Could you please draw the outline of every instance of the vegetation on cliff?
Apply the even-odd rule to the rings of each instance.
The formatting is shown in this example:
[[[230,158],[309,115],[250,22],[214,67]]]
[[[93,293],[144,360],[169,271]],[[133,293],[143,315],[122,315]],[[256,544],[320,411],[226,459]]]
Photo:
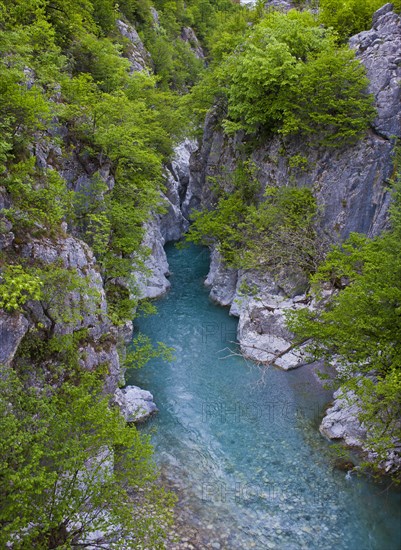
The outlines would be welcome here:
[[[218,177],[209,179],[208,186],[213,198],[208,208],[194,214],[194,222],[188,234],[189,240],[215,246],[229,267],[264,270],[279,276],[301,270],[310,276],[314,290],[323,283],[334,285],[332,297],[316,310],[304,309],[290,317],[289,328],[296,334],[296,342],[310,342],[309,350],[315,358],[335,359],[339,366],[337,383],[357,399],[361,408],[360,421],[369,429],[368,446],[371,450],[370,463],[382,468],[386,457],[400,440],[401,393],[399,356],[400,328],[399,323],[400,191],[396,181],[392,215],[392,229],[376,239],[357,234],[325,255],[329,249],[321,228],[317,230],[319,211],[311,190],[297,186],[289,171],[287,186],[267,187],[264,194],[255,179],[252,163],[242,160],[255,150],[260,164],[261,141],[276,137],[274,143],[291,144],[303,142],[325,154],[329,148],[339,148],[339,154],[366,134],[375,115],[372,98],[367,93],[367,82],[364,70],[346,44],[349,35],[371,28],[373,13],[384,3],[355,1],[334,2],[321,0],[318,12],[255,13],[246,20],[232,17],[211,52],[215,54],[215,61],[186,99],[192,110],[195,127],[212,104],[219,128],[237,159],[237,171],[229,177],[221,170]],[[297,154],[287,164],[301,170],[310,160]],[[280,171],[278,159],[268,159]]]
[[[157,1],[158,15],[147,0],[123,0],[118,5],[111,0],[36,0],[0,1],[0,150],[1,196],[0,306],[6,319],[24,319],[28,328],[10,365],[1,370],[0,406],[1,488],[0,511],[1,545],[16,548],[68,548],[88,544],[115,547],[161,547],[171,516],[171,498],[157,486],[157,470],[152,462],[149,441],[125,423],[116,409],[110,409],[102,388],[112,366],[106,363],[108,345],[116,346],[115,332],[106,332],[95,340],[93,321],[107,328],[132,320],[137,298],[130,280],[131,269],[141,269],[148,251],[142,247],[143,224],[159,207],[164,168],[183,126],[177,103],[179,98],[197,79],[204,66],[181,36],[182,26],[193,25],[204,41],[220,11],[238,9],[230,1],[178,3]],[[117,19],[135,25],[153,58],[141,72],[132,72],[129,57],[132,45],[117,29]],[[87,242],[94,252],[108,302],[107,313],[93,274],[85,273],[89,263],[87,249],[68,238],[71,233]],[[139,337],[124,361],[138,367],[165,348],[154,350],[146,339]],[[67,242],[82,254],[82,270],[70,265],[68,259],[56,259],[52,254]],[[97,353],[96,346],[101,346],[96,372],[88,373],[85,367],[87,353]],[[36,256],[29,252],[33,242],[40,252]]]
[[[366,130],[374,117],[373,99],[366,92],[368,82],[363,68],[355,59],[354,53],[346,46],[338,45],[336,33],[322,27],[314,15],[307,11],[303,12],[292,10],[286,14],[275,12],[262,15],[256,23],[250,26],[243,24],[243,19],[234,18],[236,24],[228,27],[230,34],[224,36],[224,46],[221,39],[213,51],[218,55],[202,82],[194,88],[188,100],[195,113],[203,111],[206,96],[211,103],[218,100],[222,113],[222,123],[226,132],[231,133],[242,130],[251,135],[264,136],[278,133],[284,136],[299,136],[309,141],[311,146],[318,145],[340,147],[356,142]]]
[[[336,0],[319,0],[319,20],[327,27],[332,27],[336,32],[341,41],[346,41],[349,37],[362,31],[367,30],[371,27],[373,14],[384,5],[383,0],[347,0],[340,2]],[[397,12],[401,10],[401,4],[400,0],[394,0],[392,3]]]
[[[289,316],[289,328],[294,332],[296,340],[310,342],[309,349],[315,358],[336,359],[336,382],[341,385],[344,392],[350,391],[361,407],[360,419],[368,430],[367,448],[378,455],[373,462],[377,466],[387,458],[390,449],[401,440],[401,337],[401,226],[400,222],[401,202],[400,179],[394,184],[394,200],[391,211],[391,229],[374,239],[355,233],[344,243],[333,248],[312,279],[312,289],[318,296],[324,287],[332,290],[331,295],[324,300],[324,305],[311,310],[306,308],[293,313]]]
[[[229,176],[225,189],[215,186],[216,201],[212,208],[193,213],[194,222],[186,236],[187,241],[216,247],[226,265],[239,269],[253,269],[266,270],[276,275],[283,271],[289,269],[306,274],[314,272],[322,256],[323,248],[317,237],[315,226],[317,211],[316,201],[309,189],[293,187],[267,187],[261,197],[260,185],[254,175],[252,163],[245,163]]]
[[[110,547],[122,547],[127,540],[132,547],[161,547],[171,515],[171,497],[158,488],[148,440],[124,424],[116,410],[110,409],[101,389],[109,364],[90,374],[82,367],[85,345],[90,341],[89,328],[77,328],[79,321],[94,310],[102,318],[99,290],[90,285],[89,278],[59,261],[44,262],[25,253],[29,244],[46,240],[55,247],[72,232],[93,249],[107,298],[108,323],[119,326],[132,319],[138,300],[130,279],[131,270],[142,268],[148,251],[143,249],[144,223],[159,210],[164,168],[192,113],[197,126],[213,103],[221,109],[221,123],[227,132],[241,131],[256,137],[268,135],[301,136],[313,145],[342,147],[358,139],[374,116],[363,70],[343,43],[350,32],[364,28],[374,0],[366,12],[356,0],[341,4],[354,13],[352,26],[343,24],[344,13],[323,0],[320,16],[295,12],[266,14],[261,3],[252,11],[228,0],[122,0],[117,4],[111,0],[0,0],[0,137],[1,209],[0,304],[6,315],[26,315],[31,324],[10,366],[0,371],[0,509],[1,545],[16,548],[68,548],[83,544],[98,530],[107,536]],[[354,367],[364,365],[367,350],[371,350],[379,383],[370,392],[368,379],[360,387],[375,398],[366,401],[366,415],[381,415],[381,405],[400,393],[394,334],[397,326],[397,222],[392,232],[373,242],[358,237],[331,254],[317,276],[327,277],[335,259],[338,277],[349,276],[353,282],[333,300],[333,308],[316,318],[298,318],[293,327],[297,333],[313,334],[322,327],[321,344],[347,359],[346,350],[355,343]],[[245,163],[225,186],[217,181],[215,210],[198,214],[189,237],[196,242],[217,242],[225,260],[234,267],[261,267],[277,270],[288,265],[288,257],[306,272],[315,272],[320,253],[314,223],[317,213],[315,200],[308,189],[269,188],[262,199],[250,165]],[[134,24],[151,57],[148,68],[133,73],[129,59],[131,44],[116,28],[117,19]],[[138,367],[156,352],[140,337],[130,359]],[[360,312],[360,323],[354,326],[354,341],[347,341],[347,307]],[[68,180],[70,167],[78,163],[87,183]],[[367,319],[366,294],[375,302],[375,314]],[[207,55],[209,68],[199,54],[200,44]],[[379,264],[387,268],[379,282]],[[102,335],[105,342],[115,336],[109,333]],[[365,348],[366,330],[372,336]]]

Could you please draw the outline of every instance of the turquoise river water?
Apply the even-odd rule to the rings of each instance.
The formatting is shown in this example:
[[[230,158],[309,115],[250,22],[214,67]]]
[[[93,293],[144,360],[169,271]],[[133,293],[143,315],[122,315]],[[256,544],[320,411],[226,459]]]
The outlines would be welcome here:
[[[263,372],[255,365],[236,355],[235,339],[237,320],[229,316],[227,310],[211,303],[203,283],[209,267],[209,252],[199,246],[180,250],[169,244],[167,250],[171,273],[171,291],[157,303],[158,315],[139,320],[139,328],[155,342],[162,341],[175,349],[175,359],[169,364],[156,359],[143,369],[129,373],[128,383],[139,385],[153,393],[160,412],[143,429],[151,432],[157,461],[166,477],[179,489],[180,497],[193,524],[199,531],[199,548],[311,550],[401,550],[401,494],[334,468],[335,450],[318,432],[318,426],[330,396],[324,391],[309,366],[288,373],[272,367]]]

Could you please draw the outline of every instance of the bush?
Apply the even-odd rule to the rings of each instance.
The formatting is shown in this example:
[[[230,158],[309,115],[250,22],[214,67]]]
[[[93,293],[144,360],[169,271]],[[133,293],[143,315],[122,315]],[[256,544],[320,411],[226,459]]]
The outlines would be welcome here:
[[[340,2],[337,0],[320,0],[319,5],[319,19],[325,26],[333,28],[338,34],[340,40],[345,41],[351,36],[360,32],[371,28],[373,13],[385,4],[384,0],[344,0]],[[397,0],[392,2],[396,10],[401,10],[401,1]]]
[[[42,283],[39,277],[28,273],[20,265],[8,265],[0,275],[0,307],[9,312],[20,309],[29,300],[39,300],[42,293]]]
[[[320,245],[314,227],[317,210],[316,202],[310,190],[305,188],[283,187],[267,187],[261,203],[258,198],[258,184],[252,176],[250,165],[239,166],[234,176],[233,189],[223,192],[212,211],[205,210],[195,213],[193,222],[186,239],[199,244],[214,245],[220,253],[226,265],[239,269],[267,269],[271,273],[277,274],[281,269],[307,273],[314,271],[320,258]]]
[[[375,113],[370,96],[366,93],[367,81],[363,68],[354,58],[354,53],[345,48],[336,48],[333,35],[318,26],[310,13],[291,11],[287,14],[273,13],[259,23],[247,41],[227,59],[223,73],[227,88],[228,112],[225,128],[230,132],[241,130],[251,133],[262,130],[290,135],[300,134],[312,138],[315,143],[331,146],[340,146],[357,140],[373,118]]]

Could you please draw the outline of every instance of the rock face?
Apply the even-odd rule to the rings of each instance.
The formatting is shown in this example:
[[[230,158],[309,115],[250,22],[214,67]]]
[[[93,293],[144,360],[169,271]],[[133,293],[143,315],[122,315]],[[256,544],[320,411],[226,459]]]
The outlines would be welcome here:
[[[0,365],[7,365],[11,363],[21,341],[28,331],[29,327],[29,322],[21,313],[15,312],[9,314],[4,311],[0,311]]]
[[[296,7],[296,3],[291,1],[279,0],[268,0],[265,4],[265,8],[273,8],[278,9],[282,11],[288,11],[293,8]]]
[[[350,391],[344,393],[341,388],[334,393],[334,401],[331,407],[327,409],[326,414],[321,423],[320,428],[320,433],[331,440],[343,442],[349,447],[364,451],[367,459],[376,462],[378,457],[377,453],[371,450],[369,443],[369,432],[361,422],[358,417],[361,411],[360,405],[354,393]],[[388,474],[394,473],[400,470],[401,466],[401,441],[394,439],[392,449],[386,453],[386,458],[379,463],[381,470]]]
[[[153,401],[153,397],[151,393],[136,386],[128,386],[122,389],[117,389],[114,396],[115,403],[120,409],[126,421],[130,423],[134,422],[137,423],[142,422],[158,411],[157,407]]]
[[[369,90],[375,98],[378,114],[371,128],[355,146],[337,150],[309,148],[297,138],[284,142],[277,136],[257,146],[250,156],[256,167],[256,175],[262,186],[295,184],[312,188],[323,213],[320,222],[321,233],[337,240],[343,240],[352,232],[360,232],[374,237],[386,227],[389,196],[386,188],[393,171],[394,136],[401,137],[401,27],[401,18],[392,11],[391,5],[385,5],[375,15],[372,30],[355,35],[349,42],[360,61],[365,65],[370,82]],[[302,281],[279,281],[278,285],[264,274],[237,272],[222,265],[217,253],[213,251],[210,270],[206,283],[211,287],[210,298],[224,306],[231,305],[231,314],[239,316],[238,338],[244,354],[258,361],[268,362],[291,345],[291,336],[284,327],[285,310],[297,308],[305,299]],[[191,173],[183,210],[188,218],[192,209],[213,205],[213,190],[208,181],[217,176],[224,186],[225,174],[234,170],[240,157],[239,150],[245,139],[241,133],[226,137],[218,125],[221,116],[217,107],[206,118],[203,139],[198,150],[192,154],[190,162]],[[277,364],[285,369],[302,365],[306,358],[291,351],[278,359]],[[291,159],[296,154],[308,159],[307,166],[301,169],[291,166]],[[249,292],[243,289],[247,287],[253,287]]]
[[[162,215],[157,215],[147,224],[144,245],[150,250],[150,254],[145,263],[148,273],[136,273],[136,280],[141,298],[159,298],[171,287],[167,277],[169,273],[167,258],[163,247],[167,242],[178,241],[188,228],[190,222],[183,216],[182,206],[187,190],[190,179],[189,164],[190,157],[197,147],[196,143],[187,139],[175,148],[175,154],[170,166],[166,168],[165,190],[161,197],[161,203],[166,209],[166,213]]]
[[[194,31],[191,27],[183,27],[181,34],[181,38],[184,42],[188,43],[191,49],[194,53],[197,58],[203,60],[205,57],[202,47]]]
[[[148,71],[148,67],[152,66],[152,61],[149,53],[145,48],[135,28],[131,25],[126,23],[121,20],[116,20],[117,27],[123,37],[127,39],[128,43],[128,47],[125,55],[130,62],[131,67],[130,72]]]
[[[238,278],[238,272],[234,269],[227,268],[222,264],[220,255],[217,250],[213,249],[211,253],[211,261],[208,275],[205,281],[205,285],[211,287],[210,297],[216,303],[223,306],[229,306],[233,303],[236,293]]]
[[[163,247],[165,242],[159,227],[158,221],[155,217],[151,222],[147,224],[145,237],[143,243],[144,246],[150,250],[150,254],[145,263],[146,272],[137,272],[134,274],[136,281],[136,286],[138,291],[138,295],[143,299],[152,299],[160,297],[164,295],[170,287],[170,283],[167,278],[169,272],[169,268],[166,255]]]
[[[386,5],[376,15],[372,30],[354,36],[349,43],[355,49],[357,58],[365,65],[370,82],[369,91],[375,97],[378,115],[365,137],[352,147],[336,150],[310,148],[300,140],[295,138],[284,143],[279,137],[272,138],[254,149],[251,158],[256,167],[256,175],[263,187],[270,185],[286,185],[290,182],[312,188],[323,213],[321,224],[322,231],[339,240],[346,238],[352,232],[362,232],[372,236],[377,235],[386,225],[389,195],[385,187],[392,175],[394,137],[401,137],[401,90],[399,83],[401,76],[401,18]],[[230,137],[224,136],[218,125],[220,115],[217,109],[208,115],[205,125],[204,135],[200,148],[191,158],[191,179],[184,207],[187,216],[191,209],[210,205],[213,197],[208,178],[217,176],[224,181],[224,173],[234,169],[240,156],[238,150],[243,141],[242,133]],[[302,168],[291,166],[291,158],[298,154],[308,159],[307,165]]]
[[[356,52],[357,57],[365,65],[370,82],[369,91],[374,94],[378,115],[374,123],[374,130],[385,139],[390,139],[395,136],[400,137],[401,119],[401,89],[399,82],[401,75],[401,18],[392,11],[392,4],[388,3],[378,10],[374,16],[372,29],[361,33],[351,38],[350,45]]]
[[[335,399],[333,405],[326,411],[326,415],[323,420],[320,426],[320,432],[325,436],[333,440],[343,440],[348,446],[357,448],[362,446],[366,436],[366,431],[359,421],[357,416],[360,412],[360,408],[355,401],[355,395],[350,392],[346,397],[341,390],[337,390],[334,394]]]
[[[60,296],[55,295],[38,301],[27,301],[23,312],[8,313],[0,310],[0,364],[10,365],[22,340],[33,327],[42,326],[44,331],[54,336],[61,336],[79,331],[85,330],[87,335],[79,351],[81,363],[84,369],[93,370],[106,363],[108,370],[105,385],[105,390],[112,393],[121,381],[121,371],[118,350],[122,337],[119,330],[111,324],[107,316],[107,303],[102,281],[92,251],[85,243],[74,237],[66,235],[53,240],[48,238],[33,238],[19,247],[18,252],[23,259],[45,266],[57,265],[56,262],[61,262],[62,267],[73,272],[75,277],[85,279],[87,283],[88,295],[79,288],[66,292],[64,287],[60,288]],[[64,310],[73,312],[69,318],[60,313]],[[63,302],[59,303],[62,295]]]
[[[186,139],[175,148],[173,160],[166,170],[166,184],[163,199],[164,203],[167,208],[167,212],[163,216],[159,217],[159,227],[165,241],[166,242],[179,240],[189,227],[189,223],[183,212],[182,206],[185,199],[190,179],[190,162],[191,154],[195,152],[197,148],[196,142]]]

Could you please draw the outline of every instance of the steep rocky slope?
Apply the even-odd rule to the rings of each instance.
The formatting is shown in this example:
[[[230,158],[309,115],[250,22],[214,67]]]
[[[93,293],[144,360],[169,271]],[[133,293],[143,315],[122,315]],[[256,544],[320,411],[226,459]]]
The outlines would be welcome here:
[[[387,184],[393,173],[394,146],[401,133],[401,18],[393,12],[391,4],[386,4],[374,16],[372,29],[352,37],[350,43],[360,61],[365,65],[370,82],[369,90],[374,96],[378,115],[364,139],[353,147],[340,151],[306,150],[304,146],[296,141],[286,144],[286,153],[282,153],[283,146],[277,138],[253,151],[252,157],[258,169],[258,177],[266,185],[273,184],[284,185],[289,181],[312,187],[322,210],[320,229],[322,234],[341,241],[352,232],[360,232],[372,237],[379,234],[386,226],[389,197]],[[211,287],[211,298],[223,305],[231,305],[231,314],[239,316],[238,337],[243,354],[262,363],[271,362],[284,369],[299,367],[309,361],[302,349],[291,349],[291,337],[285,326],[285,311],[305,305],[307,298],[297,284],[288,279],[276,281],[265,274],[230,270],[223,267],[215,251],[207,282]],[[226,139],[221,132],[212,130],[216,120],[211,114],[205,128],[205,138],[199,153],[192,161],[193,173],[187,201],[191,206],[208,205],[211,197],[206,178],[222,165],[234,167],[237,159],[238,141]],[[371,454],[366,443],[367,432],[357,419],[359,407],[351,395],[345,395],[339,390],[335,395],[335,400],[322,422],[321,433],[328,438],[345,442],[349,446],[361,449],[374,461],[376,456]],[[381,464],[385,472],[393,472],[400,468],[400,442],[394,440],[394,447]],[[308,166],[302,170],[291,168],[291,157],[297,153],[308,159]],[[249,297],[241,291],[245,282],[257,290]]]
[[[162,215],[156,215],[148,222],[144,244],[150,251],[149,257],[145,262],[148,272],[143,274],[136,274],[136,281],[141,298],[157,298],[161,296],[169,289],[170,285],[167,277],[169,273],[167,258],[163,247],[167,242],[179,240],[189,227],[188,219],[183,215],[182,204],[185,197],[190,178],[189,163],[191,154],[197,149],[196,143],[187,139],[175,148],[174,157],[170,166],[166,167],[165,173],[166,179],[165,192],[161,194],[161,203],[167,211]]]
[[[82,240],[85,236],[74,222],[63,223],[61,232],[55,237],[27,235],[16,238],[12,224],[1,214],[1,210],[13,207],[9,194],[0,186],[0,218],[2,225],[0,236],[0,252],[15,258],[21,257],[31,265],[50,266],[60,266],[85,284],[85,291],[78,281],[75,290],[60,289],[61,303],[49,304],[44,300],[27,302],[21,311],[8,312],[0,308],[0,364],[13,365],[15,359],[32,336],[38,337],[38,326],[41,327],[40,338],[45,341],[53,335],[62,336],[80,333],[79,362],[86,369],[94,371],[107,366],[105,392],[116,395],[116,400],[125,414],[126,410],[118,386],[124,383],[124,370],[121,359],[125,357],[125,345],[132,340],[132,322],[128,321],[122,326],[115,326],[111,318],[100,267],[90,247]],[[183,215],[181,208],[189,181],[189,160],[197,145],[188,139],[176,147],[172,161],[165,169],[165,191],[160,193],[160,203],[167,213],[156,215],[147,222],[143,248],[151,251],[145,263],[146,272],[133,272],[140,298],[155,298],[166,292],[170,285],[168,278],[168,265],[163,246],[166,242],[179,239],[188,227],[188,221]],[[35,158],[36,167],[43,171],[56,171],[66,183],[69,190],[90,198],[93,181],[99,176],[106,192],[112,191],[116,184],[113,163],[106,156],[89,154],[86,146],[70,130],[69,126],[54,118],[50,127],[37,133],[29,154]],[[124,43],[124,55],[129,61],[131,74],[135,72],[152,73],[154,63],[134,26],[125,20],[118,19],[116,25]],[[189,27],[184,29],[182,41],[188,41],[200,58],[204,55],[193,30]],[[35,74],[30,70],[29,86],[34,86]],[[153,9],[154,24],[157,25],[157,12]],[[67,313],[62,317],[59,313],[61,307]]]
[[[312,188],[321,208],[320,229],[322,235],[336,240],[343,240],[352,232],[360,232],[375,237],[386,225],[389,196],[387,184],[393,173],[393,158],[395,142],[401,133],[401,88],[399,84],[401,76],[401,18],[392,11],[391,4],[386,4],[375,15],[372,29],[353,37],[350,42],[360,60],[366,67],[370,82],[369,91],[374,95],[378,116],[364,138],[354,146],[339,150],[307,149],[304,144],[296,140],[284,143],[276,137],[253,150],[251,157],[257,168],[257,176],[263,185],[285,185],[289,182]],[[296,305],[304,296],[288,301],[292,296],[303,293],[298,281],[285,280],[275,281],[265,275],[230,270],[221,265],[218,254],[214,251],[211,269],[207,282],[211,287],[211,298],[222,305],[234,305],[230,313],[240,316],[239,339],[244,352],[257,360],[270,360],[273,353],[282,351],[288,341],[282,321],[282,310]],[[204,137],[199,150],[191,157],[191,178],[184,206],[185,211],[211,204],[212,192],[208,184],[208,178],[217,174],[224,168],[232,171],[238,161],[242,137],[228,138],[217,128],[217,113],[212,113],[206,121]],[[259,288],[254,297],[243,297],[241,289],[247,279]],[[283,337],[280,345],[274,340],[268,346],[270,319]],[[309,160],[303,169],[291,167],[291,160],[297,154]],[[250,353],[248,346],[259,342],[257,353]],[[268,349],[267,355],[260,351]]]
[[[128,322],[121,326],[115,326],[110,318],[104,285],[93,251],[82,239],[83,235],[73,223],[68,226],[65,221],[56,236],[26,234],[17,238],[12,224],[2,215],[1,210],[14,207],[6,188],[0,187],[0,219],[2,225],[0,239],[0,252],[6,257],[21,258],[30,265],[54,268],[58,266],[78,278],[75,290],[60,288],[60,296],[54,296],[54,300],[27,301],[22,311],[9,312],[5,309],[0,309],[0,364],[12,365],[22,346],[41,330],[40,337],[45,341],[54,335],[61,337],[78,333],[83,335],[79,350],[79,361],[84,368],[93,371],[107,365],[105,388],[106,393],[113,394],[118,386],[125,381],[120,358],[124,356],[125,343],[132,337],[132,323]],[[100,176],[106,190],[112,190],[115,185],[112,162],[106,158],[88,154],[85,144],[76,139],[67,125],[54,118],[51,125],[45,130],[37,132],[30,154],[34,159],[38,169],[44,171],[55,171],[62,177],[71,192],[87,194],[94,177]],[[118,19],[117,28],[127,43],[125,54],[130,63],[130,72],[141,71],[150,72],[152,65],[152,60],[133,25]],[[28,86],[33,86],[35,79],[34,71],[29,71],[30,79]],[[171,204],[172,216],[182,217],[181,213]],[[65,316],[60,315],[60,309],[65,309]]]

